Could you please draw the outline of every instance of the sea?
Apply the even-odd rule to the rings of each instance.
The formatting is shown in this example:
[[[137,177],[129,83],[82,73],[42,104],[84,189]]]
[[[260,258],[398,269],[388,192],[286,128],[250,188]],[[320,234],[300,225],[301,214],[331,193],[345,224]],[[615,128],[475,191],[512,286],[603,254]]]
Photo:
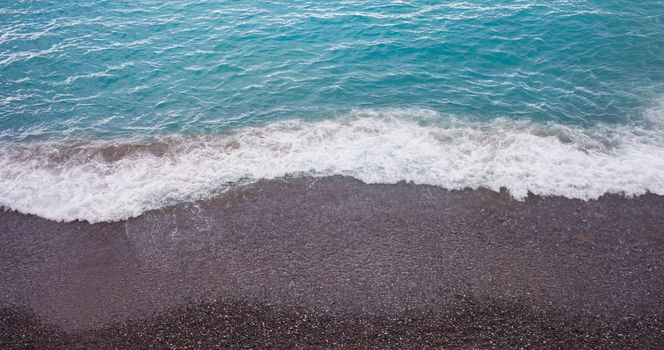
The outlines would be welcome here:
[[[264,179],[344,175],[372,184],[405,182],[438,186],[451,190],[483,188],[507,192],[517,201],[534,195],[593,200],[610,193],[631,197],[649,193],[664,195],[664,0],[650,0],[340,1],[47,0],[0,0],[0,207],[59,221],[115,222],[174,205],[212,198],[232,188]]]

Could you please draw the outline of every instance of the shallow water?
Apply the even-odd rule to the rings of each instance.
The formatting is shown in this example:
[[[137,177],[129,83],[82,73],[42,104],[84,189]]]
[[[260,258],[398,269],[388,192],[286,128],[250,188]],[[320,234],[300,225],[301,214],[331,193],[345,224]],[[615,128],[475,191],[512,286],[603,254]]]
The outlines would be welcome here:
[[[173,203],[209,197],[230,183],[295,174],[345,174],[370,182],[415,181],[449,188],[506,187],[517,199],[531,193],[589,199],[608,193],[641,194],[648,191],[664,195],[664,1],[451,1],[442,3],[423,1],[306,2],[302,1],[197,1],[21,1],[0,3],[0,205],[58,220],[118,220]]]

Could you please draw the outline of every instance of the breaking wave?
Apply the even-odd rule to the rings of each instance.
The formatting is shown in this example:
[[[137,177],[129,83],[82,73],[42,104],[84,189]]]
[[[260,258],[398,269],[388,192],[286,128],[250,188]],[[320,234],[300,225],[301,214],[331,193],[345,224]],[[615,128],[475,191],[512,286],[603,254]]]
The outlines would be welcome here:
[[[210,135],[169,135],[147,141],[133,139],[115,140],[75,141],[5,142],[0,144],[0,206],[58,221],[86,220],[92,222],[121,220],[172,204],[212,197],[234,184],[291,175],[323,176],[336,174],[354,177],[368,183],[392,183],[403,181],[440,186],[449,189],[477,188],[506,189],[517,199],[524,199],[528,194],[564,196],[570,198],[593,199],[607,193],[617,193],[632,196],[650,192],[664,196],[664,134],[654,120],[648,125],[597,125],[585,128],[552,123],[542,123],[498,118],[483,122],[444,116],[429,110],[394,109],[390,110],[360,110],[332,119],[312,121],[290,120],[237,129],[229,133]]]

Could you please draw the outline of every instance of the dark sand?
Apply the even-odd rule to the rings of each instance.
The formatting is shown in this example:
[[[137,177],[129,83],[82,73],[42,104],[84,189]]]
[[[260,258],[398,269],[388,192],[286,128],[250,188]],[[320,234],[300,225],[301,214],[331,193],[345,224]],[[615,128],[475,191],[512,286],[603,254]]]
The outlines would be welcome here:
[[[648,195],[630,199],[612,195],[586,202],[555,197],[547,198],[532,196],[521,203],[504,194],[485,190],[449,191],[434,187],[408,184],[368,185],[345,177],[266,181],[236,189],[216,199],[154,211],[131,220],[107,224],[58,223],[13,212],[0,212],[0,349],[141,348],[299,348],[338,347],[416,348],[429,347],[467,348],[664,349],[664,196]]]

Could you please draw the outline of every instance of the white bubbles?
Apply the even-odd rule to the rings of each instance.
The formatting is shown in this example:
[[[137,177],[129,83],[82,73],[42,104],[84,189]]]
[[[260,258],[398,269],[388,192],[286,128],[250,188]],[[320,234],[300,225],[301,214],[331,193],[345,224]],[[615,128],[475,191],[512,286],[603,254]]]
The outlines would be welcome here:
[[[592,199],[607,193],[619,193],[629,196],[650,192],[664,195],[664,133],[657,129],[634,126],[597,125],[592,129],[505,119],[477,122],[439,115],[429,110],[394,109],[390,110],[360,110],[336,119],[309,122],[297,120],[282,121],[256,127],[246,127],[227,134],[190,137],[168,136],[150,144],[127,140],[88,142],[73,146],[62,143],[7,143],[0,146],[0,205],[23,212],[61,221],[84,220],[92,222],[120,220],[171,204],[214,196],[233,183],[303,174],[318,176],[338,174],[352,176],[368,183],[395,183],[403,180],[455,189],[486,187],[495,190],[506,188],[516,199],[523,199],[529,192],[539,195],[557,195],[571,198]]]

